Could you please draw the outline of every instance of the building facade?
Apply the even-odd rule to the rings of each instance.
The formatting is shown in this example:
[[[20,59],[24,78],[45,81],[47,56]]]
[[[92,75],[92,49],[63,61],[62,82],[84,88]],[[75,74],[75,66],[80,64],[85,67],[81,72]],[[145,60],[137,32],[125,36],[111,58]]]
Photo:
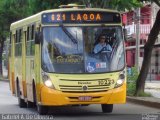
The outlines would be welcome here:
[[[144,45],[147,41],[148,40],[148,36],[153,25],[156,17],[156,14],[159,9],[159,7],[154,4],[148,4],[141,8],[140,9],[140,17],[138,17],[136,9],[135,11],[131,11],[123,14],[122,17],[123,23],[125,27],[127,30],[126,50],[126,57],[127,65],[128,67],[132,67],[135,66],[137,57],[136,56],[136,52],[137,26],[138,22],[140,22],[139,27],[139,39],[140,37],[139,44],[139,67],[140,69],[142,64],[144,53]],[[150,68],[148,73],[147,80],[152,81],[160,81],[160,35],[157,39],[153,49],[152,54]]]

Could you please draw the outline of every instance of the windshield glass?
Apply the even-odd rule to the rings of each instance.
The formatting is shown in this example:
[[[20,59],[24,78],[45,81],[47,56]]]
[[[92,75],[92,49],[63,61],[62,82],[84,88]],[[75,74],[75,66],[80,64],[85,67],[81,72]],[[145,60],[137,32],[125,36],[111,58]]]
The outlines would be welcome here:
[[[59,27],[44,27],[43,30],[43,35],[44,37],[42,45],[42,69],[46,72],[67,73],[101,73],[121,70],[124,66],[125,62],[124,55],[123,41],[122,36],[122,32],[121,27],[67,27],[61,26]]]

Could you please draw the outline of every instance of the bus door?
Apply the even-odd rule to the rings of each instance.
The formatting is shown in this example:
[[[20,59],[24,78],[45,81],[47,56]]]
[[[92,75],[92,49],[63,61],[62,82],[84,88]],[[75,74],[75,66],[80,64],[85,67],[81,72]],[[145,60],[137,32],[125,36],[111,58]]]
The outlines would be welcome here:
[[[34,76],[34,48],[35,50],[34,45],[34,41],[33,36],[34,36],[33,34],[34,30],[33,26],[29,26],[27,29],[27,34],[25,35],[27,35],[26,39],[27,37],[26,42],[26,68],[25,72],[26,70],[26,74],[27,90],[27,99],[29,100],[33,100],[33,91],[32,93],[33,89],[32,91],[33,87],[32,84]]]

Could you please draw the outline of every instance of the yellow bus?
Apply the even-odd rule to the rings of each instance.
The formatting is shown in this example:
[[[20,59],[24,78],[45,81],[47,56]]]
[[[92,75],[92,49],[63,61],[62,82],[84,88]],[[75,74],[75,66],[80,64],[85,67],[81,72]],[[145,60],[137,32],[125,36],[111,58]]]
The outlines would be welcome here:
[[[63,6],[59,9],[56,9],[43,11],[34,15],[11,24],[10,29],[11,38],[10,42],[9,73],[10,87],[13,94],[18,97],[18,102],[20,107],[31,107],[35,105],[39,114],[46,114],[48,110],[48,107],[72,105],[80,105],[101,104],[102,110],[105,113],[110,113],[113,109],[113,104],[120,104],[126,102],[126,77],[125,60],[124,39],[121,16],[119,12],[112,10],[96,8],[86,8],[82,6]],[[105,43],[101,45],[100,39],[103,39]]]

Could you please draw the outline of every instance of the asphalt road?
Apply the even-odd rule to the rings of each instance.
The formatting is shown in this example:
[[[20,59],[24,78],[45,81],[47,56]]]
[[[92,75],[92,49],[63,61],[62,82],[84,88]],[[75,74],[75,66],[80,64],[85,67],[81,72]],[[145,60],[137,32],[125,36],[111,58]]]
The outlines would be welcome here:
[[[18,119],[22,118],[23,119],[27,117],[24,115],[28,115],[27,118],[28,120],[35,119],[37,120],[42,119],[62,120],[150,120],[150,118],[156,118],[153,120],[160,120],[160,115],[159,116],[156,114],[160,114],[160,110],[160,109],[152,108],[140,105],[133,104],[129,103],[123,104],[117,105],[119,104],[114,105],[113,113],[109,114],[106,114],[102,113],[100,105],[81,106],[77,107],[70,106],[66,107],[60,107],[50,108],[48,115],[52,115],[51,116],[49,119],[47,116],[39,116],[35,108],[19,108],[18,104],[17,99],[16,97],[12,96],[10,89],[9,91],[9,86],[8,82],[6,82],[0,81],[0,119],[10,119]],[[14,116],[14,115],[18,115],[19,116]],[[148,119],[143,119],[146,118]]]

